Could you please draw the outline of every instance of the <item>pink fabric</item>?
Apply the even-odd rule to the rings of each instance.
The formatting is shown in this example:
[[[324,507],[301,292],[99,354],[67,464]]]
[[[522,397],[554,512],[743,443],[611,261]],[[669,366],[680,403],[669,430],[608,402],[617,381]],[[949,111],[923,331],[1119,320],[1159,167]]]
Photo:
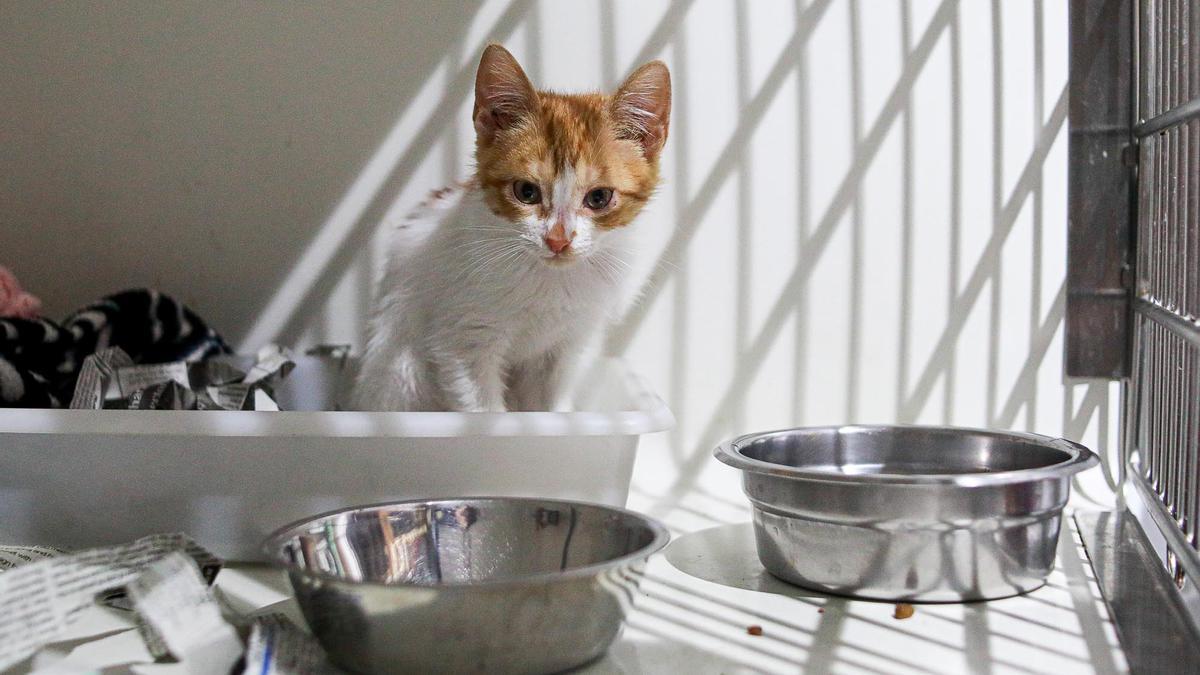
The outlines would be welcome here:
[[[0,266],[0,318],[12,318],[35,319],[40,316],[41,306],[40,300],[22,289],[16,278],[7,268]]]

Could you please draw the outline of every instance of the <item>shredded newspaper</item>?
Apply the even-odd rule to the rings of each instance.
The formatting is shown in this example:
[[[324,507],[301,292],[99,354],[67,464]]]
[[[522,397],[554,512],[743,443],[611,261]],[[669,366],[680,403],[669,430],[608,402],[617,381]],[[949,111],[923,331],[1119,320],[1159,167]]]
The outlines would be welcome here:
[[[19,566],[65,554],[64,550],[55,547],[39,546],[0,546],[0,573]]]
[[[279,410],[272,387],[289,374],[295,364],[290,352],[274,344],[261,349],[254,364],[245,369],[220,357],[196,363],[179,362],[135,365],[130,357],[120,348],[105,349],[87,357],[82,366],[71,407],[82,409],[202,410]]]
[[[10,568],[0,574],[0,671],[12,666],[64,633],[79,613],[107,594],[112,594],[136,579],[151,565],[170,553],[177,552],[190,556],[206,579],[214,579],[220,565],[217,559],[183,534],[170,534],[146,537],[126,545],[93,549],[65,555],[50,555]]]
[[[236,670],[244,675],[290,675],[338,673],[316,640],[280,613],[249,617],[239,616],[210,588],[221,562],[186,536],[177,534],[146,537],[130,544],[71,553],[50,547],[30,546],[0,546],[0,560],[12,561],[0,568],[0,671],[10,668],[62,636],[81,612],[98,601],[132,610],[137,629],[151,656],[158,660],[179,662],[189,674],[226,675]]]
[[[158,658],[169,657],[186,665],[189,672],[227,674],[242,655],[243,647],[237,631],[222,615],[220,607],[193,560],[180,552],[171,552],[150,564],[125,587],[137,615],[139,628],[151,654]]]

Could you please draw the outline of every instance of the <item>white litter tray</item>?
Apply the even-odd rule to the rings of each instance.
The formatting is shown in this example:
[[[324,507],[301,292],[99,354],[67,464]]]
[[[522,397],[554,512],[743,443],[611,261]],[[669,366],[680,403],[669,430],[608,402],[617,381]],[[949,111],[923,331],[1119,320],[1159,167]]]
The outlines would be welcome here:
[[[394,499],[477,495],[555,497],[624,506],[640,434],[668,430],[675,421],[669,409],[616,359],[604,360],[583,379],[574,406],[578,413],[398,413],[329,411],[347,379],[333,374],[328,362],[302,358],[278,395],[288,412],[160,411],[0,409],[0,543],[53,545],[73,548],[117,543],[155,532],[186,532],[222,557],[244,560],[260,559],[258,544],[267,533],[286,523],[327,510]]]

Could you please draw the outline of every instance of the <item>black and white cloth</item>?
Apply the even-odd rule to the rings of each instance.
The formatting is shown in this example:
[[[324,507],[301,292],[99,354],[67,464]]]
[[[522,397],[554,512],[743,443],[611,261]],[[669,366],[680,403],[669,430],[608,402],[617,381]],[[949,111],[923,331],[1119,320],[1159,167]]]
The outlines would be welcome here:
[[[59,408],[70,404],[81,365],[88,355],[108,347],[120,347],[137,363],[195,362],[232,351],[221,337],[193,312],[171,297],[149,289],[136,289],[111,295],[77,311],[60,324],[44,319],[0,318],[0,407]]]

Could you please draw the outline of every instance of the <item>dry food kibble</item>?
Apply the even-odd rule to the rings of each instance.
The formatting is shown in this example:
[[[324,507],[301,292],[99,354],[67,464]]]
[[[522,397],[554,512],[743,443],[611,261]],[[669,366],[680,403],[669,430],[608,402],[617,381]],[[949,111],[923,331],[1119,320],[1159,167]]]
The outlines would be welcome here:
[[[896,603],[895,610],[893,615],[895,619],[901,619],[899,620],[907,619],[913,616],[915,609],[913,605],[908,603]]]
[[[761,636],[763,633],[763,628],[759,625],[752,625],[747,628],[747,634],[754,636]]]

